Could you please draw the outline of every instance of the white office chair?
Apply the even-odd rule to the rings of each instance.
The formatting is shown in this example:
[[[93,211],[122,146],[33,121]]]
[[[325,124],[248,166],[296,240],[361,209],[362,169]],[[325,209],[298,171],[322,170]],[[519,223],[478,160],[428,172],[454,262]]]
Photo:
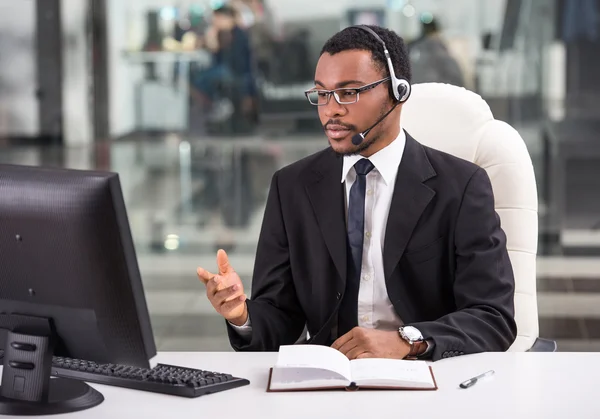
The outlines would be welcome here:
[[[487,103],[478,95],[463,88],[441,83],[414,84],[411,96],[402,109],[402,127],[421,143],[475,163],[486,170],[491,180],[495,198],[495,207],[500,216],[503,229],[507,236],[507,245],[514,273],[516,286],[515,299],[515,316],[519,335],[508,351],[556,351],[556,342],[538,338],[539,331],[536,289],[536,258],[538,238],[537,188],[531,159],[523,140],[517,131],[506,123],[495,119]]]

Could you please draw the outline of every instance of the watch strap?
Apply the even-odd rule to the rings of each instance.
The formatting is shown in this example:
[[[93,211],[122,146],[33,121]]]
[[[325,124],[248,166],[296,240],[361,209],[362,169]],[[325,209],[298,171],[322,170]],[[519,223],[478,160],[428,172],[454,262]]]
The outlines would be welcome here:
[[[410,343],[410,350],[408,356],[411,357],[416,357],[426,352],[428,346],[426,342],[422,340],[421,341],[417,341],[413,342]]]

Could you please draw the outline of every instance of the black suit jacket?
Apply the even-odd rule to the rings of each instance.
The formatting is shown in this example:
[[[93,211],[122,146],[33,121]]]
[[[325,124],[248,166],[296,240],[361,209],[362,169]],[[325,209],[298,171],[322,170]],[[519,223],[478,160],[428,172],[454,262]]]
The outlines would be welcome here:
[[[405,149],[399,168],[387,223],[383,257],[385,278],[389,298],[403,322],[418,328],[425,338],[435,342],[432,360],[470,353],[507,350],[517,336],[514,316],[514,278],[506,247],[506,238],[495,210],[491,184],[486,172],[474,164],[442,152],[423,146],[407,134]],[[343,160],[329,148],[279,170],[273,177],[257,249],[251,297],[247,303],[252,326],[252,340],[246,341],[228,324],[229,337],[234,350],[277,351],[280,345],[295,344],[306,326],[311,337],[308,343],[330,345],[333,339],[332,329],[337,323],[337,311],[345,288],[346,268],[346,237],[344,185],[340,182]]]

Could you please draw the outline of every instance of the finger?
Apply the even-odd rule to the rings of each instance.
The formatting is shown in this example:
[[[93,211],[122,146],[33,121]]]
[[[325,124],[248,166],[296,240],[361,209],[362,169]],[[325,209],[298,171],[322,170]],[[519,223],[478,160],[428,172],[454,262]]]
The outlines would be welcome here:
[[[217,292],[221,291],[227,287],[224,283],[224,279],[218,275],[214,275],[206,284],[207,288],[207,295],[212,298],[214,297]]]
[[[361,345],[358,345],[346,353],[347,358],[350,360],[357,359],[357,357],[363,354],[368,352],[365,347]]]
[[[197,270],[197,274],[200,280],[206,285],[207,285],[208,281],[209,281],[216,276],[215,275],[211,273],[200,267],[198,267]]]
[[[346,343],[351,340],[353,335],[353,331],[352,330],[337,339],[331,346],[333,348],[338,350]]]
[[[231,266],[229,263],[228,257],[226,252],[222,249],[220,249],[217,253],[217,263],[219,270],[219,274],[224,275],[232,270]]]
[[[240,296],[231,301],[226,302],[221,305],[220,308],[221,313],[227,313],[235,309],[242,304],[245,304],[246,299],[248,298],[244,294]]]
[[[360,346],[360,342],[356,339],[352,339],[343,345],[342,345],[339,350],[342,353],[346,355],[350,352],[356,348]]]
[[[220,275],[215,275],[210,282],[216,291],[220,291],[228,287],[229,284],[227,284],[227,278],[224,277]]]
[[[359,354],[353,359],[360,359],[373,358],[375,357],[373,353],[366,351],[364,352]]]
[[[224,303],[232,300],[240,296],[243,292],[242,288],[237,284],[219,291],[215,293],[214,298],[216,304],[220,306]]]

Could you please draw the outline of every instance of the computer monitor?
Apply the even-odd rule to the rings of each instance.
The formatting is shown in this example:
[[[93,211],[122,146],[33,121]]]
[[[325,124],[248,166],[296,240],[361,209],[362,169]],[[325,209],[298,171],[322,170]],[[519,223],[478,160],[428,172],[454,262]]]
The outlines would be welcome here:
[[[0,349],[4,349],[4,363],[2,383],[0,387],[0,414],[62,413],[92,407],[102,402],[102,395],[81,381],[50,377],[52,355],[105,363],[123,364],[148,368],[156,352],[155,344],[118,174],[53,168],[0,165],[0,331]]]

